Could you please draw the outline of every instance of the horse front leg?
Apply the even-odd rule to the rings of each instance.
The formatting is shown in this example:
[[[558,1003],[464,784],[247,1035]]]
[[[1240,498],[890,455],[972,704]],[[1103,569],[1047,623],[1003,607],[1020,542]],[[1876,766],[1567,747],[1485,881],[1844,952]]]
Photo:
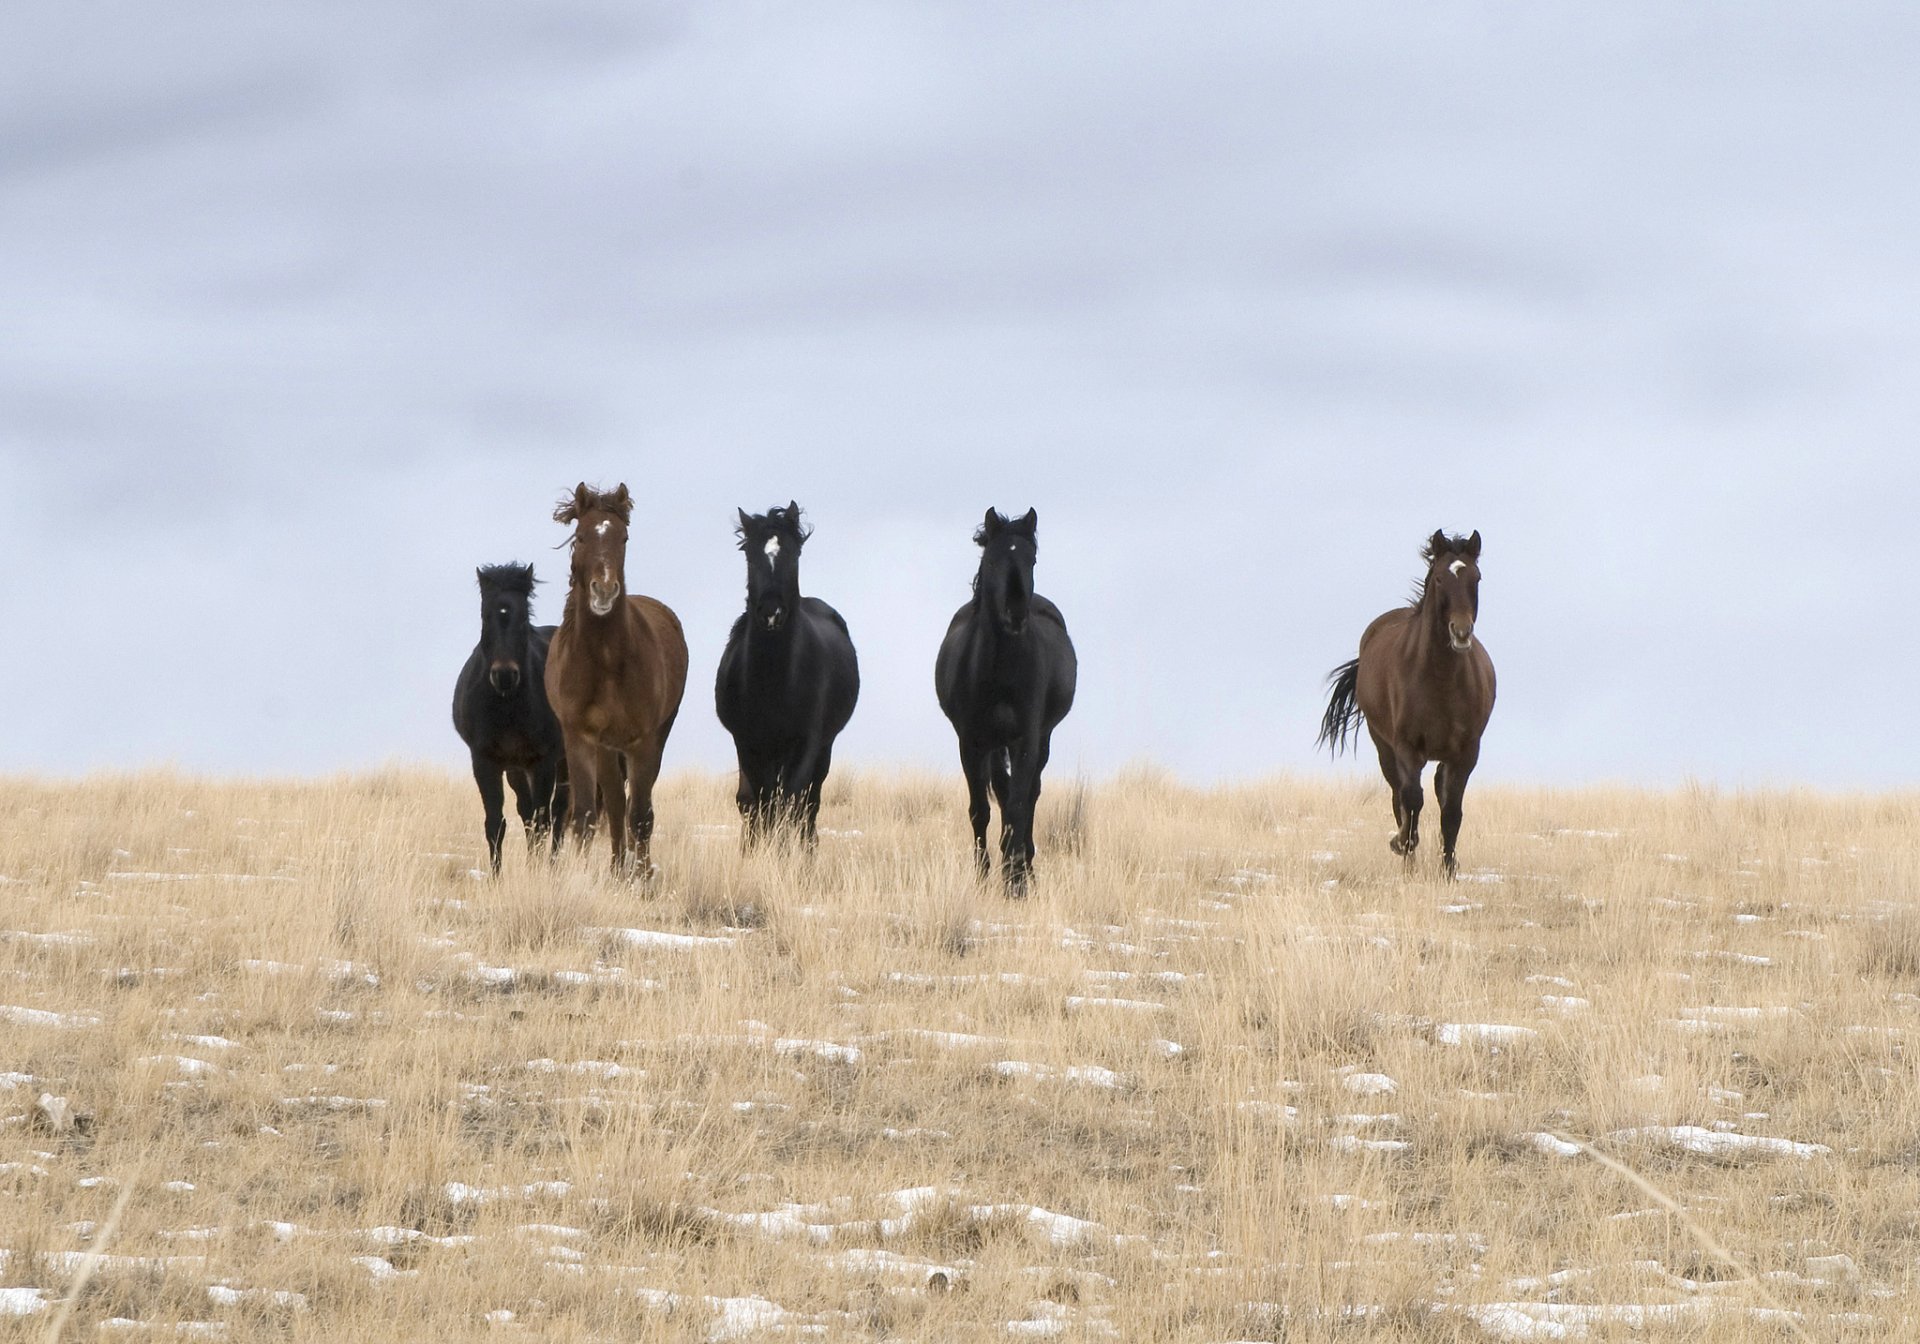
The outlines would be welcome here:
[[[990,870],[986,836],[991,817],[988,790],[990,759],[996,750],[981,743],[962,739],[960,748],[963,769],[969,794],[968,814],[974,836],[974,850],[977,874],[984,881]]]
[[[601,806],[610,835],[613,868],[617,875],[625,875],[630,871],[629,804],[624,786],[622,753],[616,748],[598,747],[595,752],[595,769]]]
[[[810,854],[817,849],[817,819],[825,777],[830,767],[832,746],[830,738],[824,742],[810,737],[788,761],[783,769],[784,807],[791,824],[797,829],[801,843]]]
[[[565,744],[567,771],[567,788],[574,834],[582,851],[589,849],[598,817],[598,797],[600,784],[599,753],[596,745],[567,737]]]
[[[1416,757],[1400,757],[1399,762],[1400,779],[1397,792],[1398,812],[1401,818],[1401,829],[1389,848],[1403,856],[1409,869],[1414,864],[1419,839],[1418,830],[1419,818],[1424,803],[1420,778],[1426,762]]]
[[[1435,790],[1441,809],[1442,840],[1443,844],[1442,865],[1446,877],[1451,880],[1457,876],[1455,848],[1462,821],[1464,794],[1468,779],[1478,760],[1476,755],[1449,763],[1444,761],[1436,767]]]
[[[1003,806],[1003,826],[1002,839],[1003,871],[1009,895],[1024,896],[1028,890],[1036,849],[1033,838],[1033,829],[1043,770],[1049,758],[1049,742],[1045,733],[1036,728],[1009,752],[1008,803]]]
[[[501,854],[506,826],[504,818],[504,791],[501,768],[495,762],[485,759],[476,752],[472,756],[472,771],[483,802],[484,828],[492,873],[498,875],[501,865]]]
[[[528,769],[518,769],[508,772],[507,781],[514,795],[517,813],[522,823],[523,831],[530,851],[537,848],[540,838],[537,832],[540,803],[534,782],[534,772]]]
[[[634,870],[642,879],[651,881],[657,871],[651,860],[651,843],[655,822],[652,792],[661,770],[665,741],[663,734],[644,741],[627,755],[628,782],[631,790],[631,810],[630,833],[632,841]]]

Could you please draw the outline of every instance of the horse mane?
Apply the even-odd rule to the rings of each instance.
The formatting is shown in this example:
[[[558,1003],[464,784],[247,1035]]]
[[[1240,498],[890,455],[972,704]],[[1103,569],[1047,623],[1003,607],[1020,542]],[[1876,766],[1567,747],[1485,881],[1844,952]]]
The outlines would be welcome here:
[[[750,515],[739,509],[734,533],[742,550],[747,548],[750,527],[791,539],[798,546],[803,546],[812,533],[813,528],[803,522],[802,511],[795,502],[786,506],[773,506],[765,514]]]
[[[532,565],[514,562],[480,567],[475,571],[481,591],[497,590],[519,594],[530,598],[537,580]]]
[[[1417,608],[1425,601],[1427,578],[1435,561],[1444,556],[1469,554],[1470,538],[1437,530],[1423,545],[1420,552],[1420,557],[1427,567],[1415,584],[1409,599],[1409,606]]]
[[[632,507],[631,497],[624,482],[613,491],[604,491],[581,482],[572,494],[562,497],[556,505],[552,516],[554,521],[562,524],[576,522],[590,512],[602,510],[615,514],[624,523],[630,522]]]

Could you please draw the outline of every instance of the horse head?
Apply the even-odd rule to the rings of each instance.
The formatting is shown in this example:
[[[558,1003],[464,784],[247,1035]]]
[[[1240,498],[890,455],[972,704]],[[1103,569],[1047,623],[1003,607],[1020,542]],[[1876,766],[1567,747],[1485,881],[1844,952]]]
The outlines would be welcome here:
[[[1474,629],[1477,618],[1481,537],[1477,530],[1467,537],[1451,536],[1437,529],[1421,552],[1429,567],[1422,591],[1422,600],[1435,602],[1451,648],[1457,652],[1466,652],[1474,646]]]
[[[737,509],[739,545],[747,560],[748,576],[747,606],[751,625],[769,632],[780,631],[799,604],[798,557],[811,530],[802,525],[800,507],[793,501],[783,508],[777,506],[758,516]]]
[[[531,639],[530,602],[535,579],[531,565],[506,564],[481,567],[475,571],[481,594],[482,631],[479,643],[488,681],[495,693],[505,697],[517,691],[525,677]]]
[[[601,492],[581,482],[572,495],[562,499],[552,514],[556,522],[575,524],[570,575],[570,590],[584,595],[589,612],[602,618],[612,613],[624,590],[624,562],[633,501],[624,482],[611,492]]]
[[[990,507],[973,539],[983,550],[974,585],[977,599],[985,603],[989,614],[1005,634],[1017,636],[1025,631],[1034,592],[1033,570],[1037,559],[1037,511],[1033,509],[1014,521]]]

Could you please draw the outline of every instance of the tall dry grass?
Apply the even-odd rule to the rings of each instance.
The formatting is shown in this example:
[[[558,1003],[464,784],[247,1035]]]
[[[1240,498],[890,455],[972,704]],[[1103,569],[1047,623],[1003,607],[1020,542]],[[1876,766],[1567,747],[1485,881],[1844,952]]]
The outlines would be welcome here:
[[[830,787],[818,854],[740,853],[727,780],[680,775],[660,790],[655,890],[613,881],[600,850],[551,865],[516,851],[489,882],[470,785],[400,772],[311,783],[209,781],[158,774],[0,787],[0,1338],[41,1339],[66,1295],[65,1339],[143,1336],[198,1322],[233,1339],[700,1339],[800,1333],[833,1339],[1442,1340],[1668,1336],[1698,1341],[1908,1335],[1920,1213],[1920,1109],[1906,1041],[1920,1003],[1915,797],[1476,789],[1453,885],[1388,855],[1386,798],[1374,784],[1285,782],[1197,791],[1142,770],[1100,785],[1062,781],[1042,804],[1039,884],[1017,904],[973,881],[958,780],[847,772]],[[1775,1138],[1829,1150],[1690,1152],[1675,1135]],[[68,1291],[128,1180],[140,1182],[87,1283]],[[1614,1170],[1551,1137],[1594,1145],[1673,1201],[1672,1209]]]

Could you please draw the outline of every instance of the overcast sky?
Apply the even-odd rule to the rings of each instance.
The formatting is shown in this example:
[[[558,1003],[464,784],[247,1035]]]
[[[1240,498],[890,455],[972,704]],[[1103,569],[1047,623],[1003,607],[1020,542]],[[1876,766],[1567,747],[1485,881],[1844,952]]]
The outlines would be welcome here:
[[[1082,656],[1079,704],[1054,739],[1055,768],[1100,774],[1149,759],[1196,780],[1337,769],[1312,749],[1326,673],[1416,578],[1418,544],[1436,527],[1484,533],[1481,633],[1501,674],[1483,778],[1885,786],[1912,782],[1920,723],[1920,623],[1911,615],[1920,397],[1920,11],[1909,5],[1062,3],[244,3],[29,1],[0,10],[0,587],[12,655],[0,661],[0,770],[62,772],[171,762],[193,770],[281,774],[419,761],[462,766],[447,700],[478,627],[475,564],[532,559],[547,578],[536,613],[559,619],[566,567],[551,503],[578,480],[628,483],[638,499],[628,578],[684,619],[694,668],[667,765],[729,766],[711,676],[745,588],[732,511],[799,499],[816,527],[801,582],[846,614],[862,657],[863,696],[838,761],[950,765],[953,737],[932,696],[933,653],[976,563],[969,535],[987,505],[1040,511],[1040,588],[1063,607]]]

